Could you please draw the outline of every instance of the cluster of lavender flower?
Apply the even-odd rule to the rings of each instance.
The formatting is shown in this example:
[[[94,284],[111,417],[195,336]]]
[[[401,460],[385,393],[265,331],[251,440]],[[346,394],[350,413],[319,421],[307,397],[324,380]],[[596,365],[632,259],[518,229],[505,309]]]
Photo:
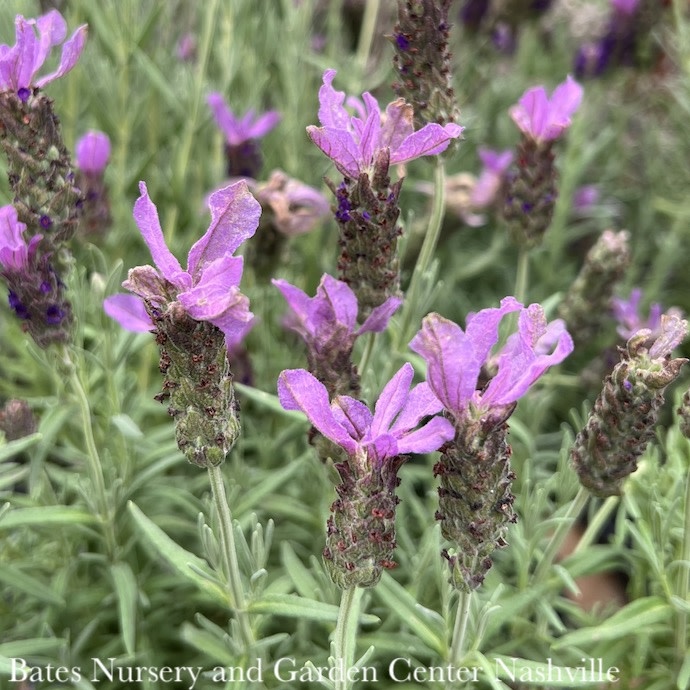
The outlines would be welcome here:
[[[337,72],[326,69],[319,93],[319,125],[306,128],[310,139],[332,161],[342,178],[328,184],[335,197],[333,216],[339,232],[338,278],[325,274],[313,298],[284,280],[273,280],[290,307],[289,325],[305,341],[308,369],[283,370],[276,385],[284,409],[302,411],[314,427],[310,438],[323,459],[332,458],[341,478],[328,522],[324,558],[334,581],[342,588],[373,586],[394,562],[397,473],[409,453],[442,452],[433,472],[440,480],[438,512],[453,584],[466,592],[482,584],[494,549],[505,545],[507,525],[515,520],[507,423],[518,401],[549,368],[562,362],[573,350],[572,326],[602,290],[592,286],[625,250],[625,234],[605,233],[583,269],[581,285],[563,305],[563,318],[548,322],[543,307],[506,296],[499,304],[467,316],[465,329],[438,314],[428,314],[408,346],[427,363],[427,380],[411,388],[415,371],[407,362],[387,381],[372,411],[361,398],[359,373],[352,360],[357,337],[383,331],[404,302],[397,248],[401,179],[391,183],[390,166],[446,153],[464,131],[456,120],[447,46],[449,2],[421,2],[424,13],[399,0],[399,21],[393,32],[399,97],[382,110],[373,94],[349,98],[332,86]],[[218,93],[207,99],[224,136],[231,183],[208,196],[211,221],[207,231],[190,249],[185,270],[167,247],[156,207],[143,181],[132,214],[156,266],[133,267],[123,285],[131,294],[110,296],[104,309],[126,329],[156,334],[164,383],[160,395],[174,419],[178,446],[190,462],[205,468],[221,465],[241,432],[230,361],[255,320],[240,286],[245,258],[235,252],[256,233],[255,267],[270,274],[280,257],[278,238],[309,230],[329,209],[317,191],[275,170],[266,184],[257,181],[262,161],[258,140],[279,123],[277,112],[235,118]],[[77,147],[80,175],[75,177],[49,100],[40,89],[73,68],[85,43],[86,27],[82,27],[65,43],[57,72],[34,79],[52,47],[66,38],[65,20],[55,11],[33,21],[18,17],[16,46],[0,46],[0,126],[15,201],[1,211],[0,260],[11,307],[40,346],[69,340],[69,306],[62,277],[66,244],[82,211],[90,231],[106,223],[107,196],[101,175],[110,151],[106,136],[91,132]],[[653,328],[641,328],[632,303],[616,303],[628,327],[626,346],[572,451],[573,464],[585,485],[599,495],[616,494],[652,435],[663,392],[685,360],[669,357],[685,335],[688,324],[675,313],[655,314]],[[489,198],[501,189],[502,216],[516,242],[526,251],[540,244],[549,225],[557,193],[553,145],[567,128],[582,99],[582,88],[570,77],[549,96],[541,86],[527,91],[510,113],[523,136],[512,168],[512,155],[486,155],[489,170],[478,192]],[[499,331],[505,317],[516,327],[499,348]]]

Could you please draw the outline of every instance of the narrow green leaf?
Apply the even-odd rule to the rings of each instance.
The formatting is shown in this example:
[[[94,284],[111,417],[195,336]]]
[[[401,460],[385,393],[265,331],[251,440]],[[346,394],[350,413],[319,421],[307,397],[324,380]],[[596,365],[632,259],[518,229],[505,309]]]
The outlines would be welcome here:
[[[123,640],[127,653],[134,655],[136,648],[135,642],[136,630],[136,617],[138,594],[138,588],[136,579],[129,565],[125,563],[116,563],[110,568],[117,597],[121,631]]]
[[[116,428],[121,432],[124,437],[135,440],[143,439],[144,435],[139,427],[129,415],[122,413],[111,416],[111,421]]]
[[[8,564],[0,566],[0,583],[3,583],[11,589],[19,590],[45,603],[62,607],[65,605],[64,599],[42,582],[21,570]]]
[[[0,643],[0,675],[10,675],[12,667],[12,659],[22,658],[27,659],[31,657],[46,655],[53,657],[58,655],[59,652],[65,644],[65,640],[58,638],[32,638],[24,640],[18,640],[4,643]]]
[[[433,650],[442,657],[446,657],[446,632],[442,619],[436,614],[418,604],[415,598],[410,594],[389,575],[384,572],[382,579],[374,591],[376,596],[382,600],[384,604],[406,624]]]
[[[297,421],[301,421],[306,423],[306,419],[301,412],[285,410],[282,406],[277,396],[259,390],[250,386],[234,382],[233,385],[240,395],[244,396],[273,412],[283,416],[289,417]]]
[[[314,593],[319,588],[316,580],[305,566],[301,562],[288,542],[282,542],[281,549],[282,561],[298,593],[304,597]]]
[[[205,658],[211,659],[214,664],[228,666],[237,666],[238,660],[232,653],[226,641],[206,630],[202,630],[193,626],[189,623],[183,623],[181,630],[181,640],[204,654]]]
[[[224,606],[228,606],[228,600],[225,591],[209,579],[198,574],[198,571],[209,572],[209,566],[202,559],[182,548],[176,543],[161,529],[147,517],[131,500],[127,505],[137,526],[150,546],[176,571],[209,595],[216,601]],[[213,576],[209,573],[209,578]]]
[[[337,606],[290,594],[264,594],[261,598],[251,603],[248,607],[249,613],[279,615],[288,617],[327,622],[337,622],[339,608]],[[376,615],[366,614],[361,614],[358,621],[362,625],[380,624],[380,620]]]
[[[13,457],[21,452],[34,445],[44,437],[41,433],[35,433],[28,436],[12,441],[0,446],[0,462],[2,462]]]
[[[282,469],[269,474],[256,486],[248,491],[242,493],[240,498],[232,509],[233,517],[237,517],[249,511],[254,506],[261,503],[262,499],[277,488],[285,485],[290,477],[300,468],[302,463],[298,459],[290,462]]]
[[[22,526],[45,526],[53,530],[56,525],[78,524],[93,525],[96,521],[96,517],[79,509],[63,506],[42,506],[36,507],[14,509],[5,513],[0,521],[0,529],[15,529]]]
[[[554,649],[583,645],[587,646],[603,640],[615,640],[625,636],[638,634],[649,635],[649,626],[669,619],[673,615],[671,606],[660,597],[646,597],[632,602],[613,615],[606,621],[597,626],[582,628],[564,636],[552,645]]]
[[[686,653],[677,677],[676,684],[677,690],[688,690],[690,687],[690,648]]]

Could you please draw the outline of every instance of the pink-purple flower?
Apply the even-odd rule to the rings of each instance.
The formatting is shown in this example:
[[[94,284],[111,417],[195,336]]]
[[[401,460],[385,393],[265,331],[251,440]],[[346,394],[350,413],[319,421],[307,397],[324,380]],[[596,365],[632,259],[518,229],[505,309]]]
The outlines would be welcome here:
[[[443,417],[435,417],[420,426],[423,419],[440,411],[442,406],[427,384],[422,382],[410,390],[413,374],[412,366],[406,363],[383,389],[372,413],[364,403],[345,395],[337,396],[330,402],[326,388],[311,373],[301,369],[283,371],[278,380],[278,396],[285,410],[301,410],[317,430],[348,453],[357,464],[380,464],[387,458],[408,453],[424,453],[434,451],[453,437],[454,432],[451,424]]]
[[[451,141],[461,135],[464,128],[452,122],[444,126],[432,123],[415,132],[413,122],[414,116],[413,107],[400,98],[389,104],[383,115],[376,99],[368,92],[364,93],[361,100],[354,98],[346,98],[344,92],[338,92],[331,86],[337,71],[330,69],[324,72],[323,83],[319,91],[320,106],[318,115],[321,127],[312,126],[306,127],[309,137],[334,163],[337,169],[346,177],[356,178],[363,172],[371,172],[380,151],[388,149],[390,153],[390,164],[406,163],[420,157],[441,153],[448,147]],[[351,115],[345,107],[344,102],[357,114]]]
[[[232,146],[238,146],[246,141],[259,139],[266,135],[280,122],[281,116],[277,111],[268,111],[259,115],[252,109],[248,110],[241,118],[235,116],[224,100],[223,96],[217,92],[212,92],[207,97],[207,102],[211,109],[218,127],[223,133],[228,144]]]
[[[173,305],[180,305],[193,320],[210,322],[224,332],[227,343],[234,343],[246,333],[252,320],[248,299],[238,290],[243,268],[243,258],[232,256],[236,249],[256,232],[261,208],[249,191],[245,182],[241,181],[216,192],[209,197],[211,223],[206,233],[194,244],[189,253],[187,269],[183,270],[178,261],[166,246],[156,207],[150,199],[144,182],[139,183],[141,195],[134,206],[134,219],[151,252],[156,267],[144,266],[131,269],[123,286],[143,300],[148,307],[142,311],[130,295],[114,295],[105,301],[105,311],[127,329],[137,331],[153,329],[149,309],[164,310]]]
[[[288,325],[304,339],[308,346],[318,352],[335,347],[342,349],[351,349],[357,337],[367,332],[380,332],[385,329],[393,313],[397,310],[401,303],[399,298],[391,297],[373,310],[361,326],[357,328],[358,303],[355,294],[347,284],[334,278],[328,274],[324,274],[314,297],[310,297],[300,289],[281,279],[272,280],[273,284],[279,289],[285,298],[291,311]]]
[[[23,101],[29,97],[31,87],[41,88],[52,81],[64,75],[72,69],[78,60],[84,47],[87,35],[87,26],[83,25],[77,29],[69,39],[65,41],[67,34],[67,25],[61,14],[55,9],[35,19],[26,19],[18,14],[15,21],[16,42],[14,46],[0,44],[0,91],[14,91]],[[36,80],[36,75],[43,65],[52,48],[63,43],[61,58],[57,70]]]
[[[618,323],[617,332],[626,341],[642,329],[648,329],[655,338],[659,336],[661,332],[662,316],[664,312],[663,306],[658,303],[651,303],[647,318],[642,317],[640,306],[642,297],[642,289],[634,288],[627,299],[621,298],[613,298],[611,304],[613,314]],[[666,311],[666,315],[681,317],[681,311],[674,307]]]
[[[102,174],[109,160],[111,149],[110,141],[108,137],[105,133],[94,130],[90,130],[77,141],[75,149],[77,166],[83,173],[98,174]]]
[[[583,88],[569,75],[565,82],[557,86],[550,98],[543,87],[539,86],[526,91],[517,104],[511,108],[510,115],[521,131],[528,137],[538,142],[548,142],[556,140],[570,126],[572,117],[579,107],[583,94]]]
[[[478,151],[478,155],[483,165],[483,168],[472,191],[470,201],[473,208],[478,209],[486,208],[493,203],[504,180],[505,175],[513,160],[514,155],[511,150],[497,151],[481,147]]]
[[[547,324],[543,309],[535,303],[526,308],[511,296],[502,300],[499,308],[489,308],[468,316],[464,332],[457,324],[433,312],[424,319],[422,328],[410,343],[411,349],[423,357],[428,365],[427,380],[434,393],[457,421],[465,419],[475,411],[482,415],[496,410],[502,419],[511,407],[549,367],[559,363],[573,350],[573,341],[560,320]],[[518,331],[510,336],[497,358],[497,372],[483,391],[477,389],[480,373],[499,337],[499,325],[504,316],[512,312],[519,312]]]
[[[23,235],[26,230],[26,225],[20,222],[15,208],[11,205],[7,205],[0,208],[0,267],[5,270],[16,272],[21,272],[27,268],[30,260],[36,251],[36,247],[42,238],[41,234],[33,236],[27,245]]]

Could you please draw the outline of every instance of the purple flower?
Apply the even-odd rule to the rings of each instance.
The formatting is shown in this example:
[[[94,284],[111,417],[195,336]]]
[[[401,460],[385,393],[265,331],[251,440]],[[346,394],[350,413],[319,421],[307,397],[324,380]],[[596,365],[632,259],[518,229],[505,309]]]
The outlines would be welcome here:
[[[583,93],[583,88],[569,75],[565,82],[557,86],[550,99],[543,87],[535,87],[525,92],[518,104],[511,108],[510,115],[521,131],[528,137],[538,142],[547,142],[555,140],[570,126],[572,116],[579,107]]]
[[[41,234],[33,236],[27,245],[23,237],[26,227],[24,223],[19,222],[16,210],[13,205],[7,205],[0,208],[0,265],[3,269],[16,272],[20,272],[26,269],[30,259],[34,254],[38,243],[42,238]]]
[[[621,15],[629,16],[633,15],[636,11],[639,5],[639,0],[611,0],[611,5],[614,12]]]
[[[245,182],[241,181],[216,192],[209,197],[211,223],[206,233],[192,247],[188,256],[188,267],[185,271],[166,246],[155,205],[150,201],[145,182],[140,182],[140,196],[134,207],[134,218],[151,252],[156,268],[144,266],[131,269],[123,287],[136,294],[154,309],[164,309],[171,305],[180,305],[193,320],[210,322],[225,334],[226,342],[232,343],[246,333],[252,318],[247,297],[240,292],[239,285],[243,269],[243,259],[232,255],[242,242],[253,235],[258,225],[260,206],[250,193]],[[144,318],[141,309],[135,306],[131,296],[115,294],[106,300],[106,312],[128,330],[144,331]]]
[[[227,143],[233,146],[237,146],[249,140],[259,139],[267,134],[279,123],[281,116],[277,111],[268,111],[258,116],[253,109],[248,110],[242,118],[236,118],[225,102],[222,95],[217,92],[212,92],[207,97],[207,102],[211,109],[218,126],[225,136]]]
[[[337,169],[346,177],[355,178],[364,172],[371,172],[378,153],[387,148],[390,153],[390,164],[401,164],[423,156],[438,154],[445,150],[452,140],[460,136],[464,128],[452,122],[444,126],[434,123],[428,124],[415,133],[413,123],[414,114],[412,106],[399,99],[389,104],[383,117],[377,101],[368,91],[362,95],[363,103],[355,98],[348,99],[347,103],[358,115],[353,116],[344,108],[345,94],[334,90],[331,84],[337,72],[331,69],[324,72],[322,85],[319,92],[320,106],[318,116],[322,127],[311,126],[307,127],[308,136],[334,163]]]
[[[67,30],[66,22],[57,10],[53,10],[35,19],[26,19],[19,14],[15,19],[16,42],[14,46],[0,45],[0,90],[5,91],[23,92],[28,99],[28,90],[33,86],[40,88],[69,72],[77,62],[84,47],[87,35],[87,26],[83,25],[76,30],[69,40],[65,41]],[[34,81],[37,73],[44,63],[53,47],[64,42],[58,70]]]
[[[407,362],[394,376],[381,393],[373,413],[361,402],[348,396],[336,396],[330,405],[326,388],[310,373],[302,369],[282,371],[278,380],[278,392],[281,405],[288,410],[301,410],[319,432],[345,450],[358,463],[366,463],[367,458],[377,464],[388,458],[407,453],[426,453],[437,449],[454,436],[452,425],[443,417],[435,417],[417,429],[421,420],[440,411],[442,406],[425,382],[409,390],[414,375],[412,366]]]
[[[468,317],[465,332],[454,323],[436,314],[431,314],[424,319],[423,326],[410,343],[411,349],[423,357],[428,365],[427,379],[431,388],[456,421],[466,418],[472,408],[483,414],[499,407],[500,414],[527,392],[528,388],[551,366],[561,362],[573,349],[572,340],[560,321],[547,325],[543,309],[535,303],[526,308],[512,297],[505,297],[498,308],[485,309]],[[480,373],[498,339],[500,321],[507,313],[519,311],[518,331],[510,336],[498,357],[497,372],[484,391],[476,390]],[[546,353],[555,345],[553,352]]]
[[[311,298],[301,290],[284,280],[275,279],[271,282],[279,289],[285,298],[292,312],[292,317],[289,321],[289,327],[296,332],[317,352],[333,347],[336,337],[339,347],[346,349],[351,348],[356,338],[367,332],[380,332],[385,329],[391,317],[401,304],[401,299],[392,296],[373,310],[361,326],[357,329],[358,302],[355,294],[347,284],[324,273],[315,296]]]
[[[590,184],[578,187],[574,192],[572,201],[573,209],[576,213],[581,215],[588,213],[599,200],[600,196],[600,192],[597,185]]]
[[[76,160],[77,166],[83,173],[102,174],[109,160],[111,149],[110,141],[107,135],[99,131],[90,130],[76,142]]]
[[[662,305],[658,303],[651,304],[648,316],[645,320],[640,313],[640,304],[643,291],[639,288],[633,288],[628,299],[618,298],[612,298],[611,305],[613,314],[618,323],[617,332],[626,341],[643,328],[650,331],[652,337],[658,337],[661,332],[661,328],[663,309]],[[681,316],[680,309],[672,308],[665,312],[669,315]]]
[[[471,203],[473,208],[479,209],[488,207],[494,201],[504,179],[505,174],[512,162],[514,156],[512,150],[498,151],[484,148],[479,148],[478,154],[483,165],[483,169],[471,193]]]

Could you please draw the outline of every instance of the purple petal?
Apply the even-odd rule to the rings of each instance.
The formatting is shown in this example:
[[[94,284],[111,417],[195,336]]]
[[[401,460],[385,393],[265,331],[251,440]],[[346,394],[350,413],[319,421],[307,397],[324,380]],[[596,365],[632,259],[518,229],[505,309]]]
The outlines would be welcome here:
[[[549,107],[548,121],[546,129],[543,135],[544,139],[551,140],[557,138],[571,123],[571,117],[576,112],[580,105],[583,95],[583,88],[569,75],[565,82],[556,87],[550,100]]]
[[[151,253],[154,262],[163,276],[170,282],[182,289],[188,288],[191,284],[191,277],[183,271],[179,263],[167,247],[160,224],[156,207],[148,196],[147,188],[145,182],[139,182],[140,196],[135,203],[133,214],[134,219]]]
[[[359,148],[352,133],[345,130],[322,127],[308,126],[307,131],[308,135],[314,144],[328,157],[333,161],[337,169],[347,177],[355,178],[359,176],[361,165],[361,156]]]
[[[43,77],[36,82],[36,86],[40,88],[46,84],[68,73],[76,64],[84,48],[88,33],[88,25],[81,25],[74,33],[70,39],[63,44],[60,62],[57,70],[49,75]]]
[[[192,247],[188,256],[188,271],[196,280],[207,265],[225,255],[233,253],[245,240],[254,235],[257,228],[262,207],[251,194],[245,181],[241,181],[210,194],[209,205],[211,216],[211,223],[207,231]]]
[[[384,388],[381,393],[375,407],[374,416],[371,426],[371,437],[375,438],[388,432],[395,418],[399,413],[407,401],[410,390],[410,384],[414,375],[414,371],[410,363],[405,363]]]
[[[357,298],[351,288],[345,283],[334,278],[328,274],[324,274],[317,290],[317,294],[310,306],[310,316],[316,331],[338,322],[346,326],[350,332],[354,332],[358,310]]]
[[[398,164],[407,162],[423,156],[438,154],[447,148],[451,140],[460,136],[464,128],[453,123],[442,126],[435,123],[426,125],[420,130],[409,135],[395,150],[391,150],[390,164]]]
[[[402,300],[397,297],[389,297],[384,303],[373,309],[368,317],[356,333],[357,336],[367,332],[382,332],[387,326],[392,316],[402,304]]]
[[[378,104],[375,98],[367,92],[362,95],[368,110],[367,117],[361,132],[359,145],[360,157],[364,167],[368,167],[372,164],[375,152],[380,148],[381,116]]]
[[[391,434],[384,434],[376,437],[372,442],[367,445],[367,449],[369,453],[379,464],[387,458],[390,458],[402,454],[397,441]]]
[[[405,435],[412,429],[424,418],[431,415],[435,415],[443,409],[443,404],[436,396],[427,382],[422,382],[412,389],[402,410],[389,431],[398,438],[400,438]]]
[[[258,117],[249,129],[249,134],[250,138],[255,139],[261,138],[270,132],[281,120],[281,115],[276,111],[267,111]]]
[[[111,150],[110,141],[107,135],[102,132],[91,130],[79,139],[76,145],[76,159],[77,165],[82,172],[87,172],[99,174],[102,173],[108,162]]]
[[[557,322],[550,333],[547,327],[543,309],[536,303],[521,311],[518,323],[518,333],[511,335],[498,359],[498,371],[481,397],[482,407],[505,405],[515,402],[526,393],[530,386],[550,367],[562,362],[573,350],[573,343],[572,339],[561,323]],[[543,337],[554,341],[555,347],[551,354],[544,353]]]
[[[517,104],[510,109],[510,115],[520,130],[526,135],[536,139],[540,139],[543,133],[548,113],[549,104],[547,95],[544,87],[535,87],[525,92]]]
[[[331,406],[335,419],[346,429],[348,433],[353,439],[360,440],[365,436],[370,429],[373,417],[371,412],[365,404],[349,396],[342,395],[335,398]]]
[[[380,137],[380,147],[387,147],[392,151],[397,150],[405,139],[414,132],[414,111],[412,106],[403,99],[399,98],[388,105],[383,120]]]
[[[320,87],[319,94],[319,101],[320,105],[318,113],[319,120],[322,126],[335,129],[347,130],[350,122],[350,115],[343,106],[345,98],[345,93],[336,91],[332,86],[332,82],[336,75],[336,70],[330,69],[325,71],[322,78],[324,84]]]
[[[445,443],[453,439],[455,434],[454,426],[447,419],[440,417],[435,417],[426,424],[413,432],[407,434],[398,440],[397,444],[399,453],[425,453],[437,450]]]
[[[10,80],[15,90],[29,87],[37,69],[36,62],[39,46],[33,25],[20,15],[15,19],[16,35],[16,44],[10,51],[12,62],[10,66]]]
[[[357,443],[347,432],[344,426],[337,421],[330,406],[327,390],[313,375],[302,369],[295,370],[284,370],[279,376],[277,386],[279,399],[283,407],[288,410],[301,410],[317,430],[349,453],[354,455],[357,449]]]
[[[16,209],[11,205],[7,205],[0,208],[0,266],[8,269],[17,271],[26,268],[29,256],[42,237],[41,235],[32,237],[29,247],[22,236],[27,226],[19,221]]]
[[[235,146],[247,139],[245,132],[241,130],[238,122],[231,110],[227,106],[221,94],[217,92],[212,92],[207,97],[207,102],[212,111],[216,124],[223,133],[228,143]]]
[[[42,66],[51,50],[54,46],[58,45],[64,41],[67,35],[67,24],[58,10],[52,10],[47,13],[37,18],[35,21],[39,34],[39,45],[35,60],[35,69],[38,70]]]
[[[304,292],[300,289],[281,279],[273,279],[271,282],[279,289],[296,319],[290,321],[290,327],[304,337],[307,333],[306,326],[311,298]]]
[[[145,300],[148,300],[158,305],[162,305],[169,301],[170,297],[166,282],[160,275],[158,271],[151,266],[146,265],[133,268],[129,270],[127,279],[122,283],[122,287],[132,292]]]
[[[104,310],[107,315],[119,323],[122,328],[133,332],[151,332],[155,327],[149,315],[146,310],[143,300],[134,295],[117,294],[109,297],[104,300],[103,305]]]

